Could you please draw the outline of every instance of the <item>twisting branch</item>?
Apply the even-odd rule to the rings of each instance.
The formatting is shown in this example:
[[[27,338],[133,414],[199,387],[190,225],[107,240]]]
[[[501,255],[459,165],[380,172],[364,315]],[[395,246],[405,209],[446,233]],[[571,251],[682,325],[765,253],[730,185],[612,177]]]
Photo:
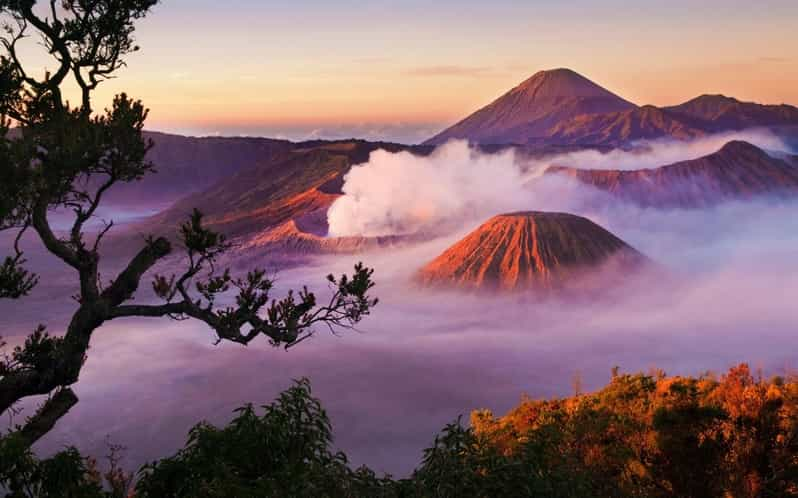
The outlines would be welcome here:
[[[155,275],[152,287],[161,304],[132,304],[144,276],[174,251],[167,238],[151,238],[103,290],[99,284],[100,243],[113,225],[112,220],[99,230],[92,245],[84,241],[84,229],[114,184],[139,180],[155,168],[145,157],[152,144],[142,136],[148,112],[141,102],[120,93],[108,110],[95,114],[91,107],[91,92],[124,65],[124,56],[138,49],[132,37],[134,21],[146,15],[157,0],[49,0],[49,15],[41,19],[33,11],[36,0],[0,0],[0,16],[10,16],[12,21],[1,43],[6,52],[0,55],[0,229],[21,229],[14,244],[15,255],[0,267],[0,297],[22,297],[36,284],[36,277],[20,267],[24,261],[19,241],[26,228],[31,227],[47,250],[76,272],[80,282],[79,305],[63,335],[51,337],[41,325],[19,346],[0,360],[0,416],[12,409],[17,402],[32,396],[54,394],[17,434],[28,446],[43,436],[78,400],[69,388],[78,381],[94,332],[109,320],[127,317],[163,317],[200,320],[214,330],[218,340],[246,345],[262,336],[274,345],[292,347],[312,337],[314,327],[323,325],[333,331],[353,328],[378,302],[368,295],[373,287],[372,271],[358,263],[352,276],[328,277],[332,298],[323,305],[318,305],[316,296],[305,288],[277,300],[270,295],[274,284],[263,269],[254,269],[242,277],[234,277],[228,269],[218,269],[219,259],[231,246],[223,236],[205,228],[199,210],[181,227],[179,235],[188,264],[182,273],[169,276]],[[39,81],[24,69],[17,45],[30,31],[38,31],[48,53],[57,63],[56,70]],[[63,208],[71,209],[75,219],[66,234],[55,233],[47,214]],[[61,87],[70,74],[82,92],[81,106],[76,108],[62,101]],[[222,306],[219,301],[230,298],[232,303]]]
[[[93,197],[85,192],[79,191],[73,191],[73,195],[83,198],[88,207],[85,207],[83,202],[74,203],[73,211],[75,212],[75,220],[70,232],[70,239],[73,246],[77,249],[85,249],[82,239],[83,235],[82,230],[84,225],[95,213],[100,203],[105,192],[113,186],[117,181],[116,176],[110,175],[106,181],[99,187]]]
[[[32,215],[32,225],[42,242],[49,252],[57,256],[68,265],[79,270],[81,265],[76,252],[72,249],[62,240],[57,237],[50,226],[47,215],[48,206],[43,202],[39,202],[34,208]]]
[[[229,268],[218,272],[214,262],[230,247],[224,237],[203,227],[201,213],[195,209],[190,220],[181,226],[181,240],[187,251],[188,267],[180,277],[156,275],[153,282],[153,291],[167,303],[160,305],[119,306],[112,313],[114,318],[133,316],[167,316],[178,318],[191,317],[204,322],[215,331],[219,342],[223,340],[245,345],[261,336],[267,337],[273,345],[292,346],[308,338],[302,333],[309,333],[315,325],[323,324],[331,328],[351,328],[363,318],[378,301],[367,294],[374,286],[372,279],[373,271],[358,263],[353,277],[343,276],[338,280],[330,274],[328,281],[332,288],[332,295],[327,305],[318,307],[316,296],[305,288],[297,293],[290,291],[281,301],[270,298],[273,282],[262,269],[251,270],[244,278],[232,278]],[[234,300],[235,306],[216,307],[218,297],[235,290]],[[192,281],[197,295],[191,289]],[[206,275],[197,279],[206,270]]]
[[[14,64],[18,73],[23,80],[30,85],[38,87],[39,82],[28,76],[19,58],[17,50],[17,44],[27,37],[26,33],[28,26],[27,21],[22,17],[18,16],[14,16],[14,20],[18,26],[15,32],[11,26],[5,26],[6,36],[1,37],[0,41]]]
[[[54,427],[56,422],[68,413],[70,409],[76,405],[78,401],[77,397],[71,389],[65,388],[58,391],[46,401],[32,417],[28,419],[19,431],[19,435],[27,446],[31,446],[44,436]]]
[[[113,220],[107,222],[103,220],[104,225],[102,229],[98,233],[95,239],[95,241],[92,247],[92,252],[97,252],[100,244],[105,235],[113,228],[114,224]]]
[[[146,241],[145,246],[130,262],[126,267],[103,292],[100,297],[109,307],[117,307],[133,297],[144,274],[152,268],[157,262],[171,253],[172,248],[170,243],[166,238],[150,239]]]
[[[135,181],[154,169],[144,158],[151,144],[141,136],[147,111],[140,103],[120,94],[106,113],[93,116],[88,95],[102,79],[124,65],[123,57],[136,49],[132,39],[133,22],[146,14],[157,0],[49,0],[49,17],[39,17],[35,0],[0,0],[0,15],[5,20],[0,38],[0,165],[0,229],[21,228],[14,243],[15,256],[8,256],[0,267],[0,298],[20,298],[31,290],[38,278],[21,267],[25,263],[19,241],[26,228],[32,228],[47,250],[77,272],[81,283],[80,305],[62,338],[47,336],[42,326],[0,363],[0,415],[25,397],[58,391],[22,431],[29,445],[49,430],[77,399],[64,387],[76,382],[87,352],[92,332],[106,320],[113,305],[100,297],[98,282],[99,244],[114,222],[106,223],[89,249],[83,242],[83,226],[94,215],[108,190],[118,182]],[[24,67],[20,45],[34,31],[40,34],[43,46],[57,65],[40,79]],[[63,237],[54,231],[47,217],[52,209],[70,207],[76,215],[70,231]],[[84,92],[83,105],[77,110],[63,102],[61,87],[70,73]],[[134,272],[123,273],[112,292],[121,303],[139,285]],[[84,68],[88,68],[88,92],[82,85]],[[132,265],[141,264],[135,257]]]

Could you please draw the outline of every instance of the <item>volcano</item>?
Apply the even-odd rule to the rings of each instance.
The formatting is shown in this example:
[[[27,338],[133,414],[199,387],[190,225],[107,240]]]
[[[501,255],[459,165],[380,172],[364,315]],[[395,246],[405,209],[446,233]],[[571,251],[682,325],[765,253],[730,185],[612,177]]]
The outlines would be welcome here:
[[[703,95],[678,105],[660,108],[648,105],[639,107],[569,69],[556,69],[539,72],[490,104],[428,140],[425,145],[439,145],[451,139],[463,139],[478,145],[575,146],[627,146],[637,141],[666,138],[681,140],[688,140],[714,133],[763,127],[791,141],[795,141],[798,134],[798,108],[786,104],[768,105],[742,101],[722,95]]]
[[[539,72],[490,104],[427,141],[426,145],[439,145],[451,139],[463,139],[482,144],[524,144],[537,137],[548,137],[551,129],[560,123],[581,115],[609,113],[632,109],[636,106],[569,69],[556,69]]]
[[[376,250],[402,247],[411,243],[426,240],[422,237],[404,236],[391,236],[369,237],[362,236],[326,237],[312,232],[316,225],[303,226],[306,221],[302,218],[290,220],[278,226],[253,235],[250,239],[240,246],[240,254],[257,254],[271,262],[283,265],[306,262],[315,256],[335,254],[353,254]]]
[[[469,234],[420,270],[417,277],[421,284],[427,286],[469,289],[513,290],[536,289],[550,290],[565,285],[586,275],[589,270],[599,270],[611,263],[626,271],[637,268],[646,262],[647,258],[610,232],[588,219],[571,214],[533,211],[505,214],[494,217]]]
[[[587,170],[558,166],[550,167],[545,174],[562,174],[609,194],[615,198],[645,207],[664,208],[697,208],[711,206],[730,200],[751,198],[766,195],[778,197],[795,197],[798,193],[798,156],[774,157],[756,146],[744,141],[730,141],[715,153],[696,159],[683,161],[658,168],[634,170]]]
[[[194,207],[199,207],[205,215],[205,225],[225,234],[229,239],[249,237],[277,227],[291,220],[300,220],[303,229],[315,235],[326,235],[326,210],[341,194],[344,174],[355,164],[366,162],[373,151],[379,149],[395,152],[407,148],[396,144],[355,140],[332,142],[313,142],[294,144],[292,149],[271,160],[264,159],[217,182],[207,189],[180,199],[169,208],[135,227],[136,232],[173,233],[176,226],[183,222]]]

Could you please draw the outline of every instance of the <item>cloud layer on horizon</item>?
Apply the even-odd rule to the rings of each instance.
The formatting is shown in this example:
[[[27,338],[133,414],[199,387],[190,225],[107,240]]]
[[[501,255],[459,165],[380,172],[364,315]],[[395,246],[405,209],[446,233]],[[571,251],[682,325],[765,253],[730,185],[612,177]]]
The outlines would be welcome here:
[[[335,201],[328,213],[330,234],[336,236],[374,236],[397,235],[419,232],[437,232],[505,212],[542,208],[573,209],[585,195],[563,184],[554,189],[550,179],[542,186],[535,182],[550,165],[564,165],[587,169],[637,169],[652,168],[711,154],[731,140],[745,140],[773,153],[790,151],[782,140],[769,132],[760,129],[740,132],[718,134],[688,142],[669,140],[638,142],[632,150],[615,149],[609,152],[590,150],[551,155],[538,159],[529,159],[516,155],[511,149],[501,153],[486,154],[472,148],[464,141],[452,141],[439,147],[430,156],[418,156],[406,151],[395,153],[379,150],[374,152],[367,163],[353,167],[344,178],[343,196]]]
[[[798,203],[738,202],[707,210],[673,211],[618,209],[582,213],[603,225],[665,267],[670,277],[652,280],[646,275],[628,281],[627,286],[599,301],[528,300],[523,294],[486,297],[456,293],[425,292],[409,284],[414,272],[463,234],[457,233],[405,249],[322,259],[313,265],[280,272],[275,296],[304,283],[323,294],[324,275],[346,271],[359,259],[375,267],[380,305],[357,331],[336,338],[324,333],[288,352],[259,343],[247,349],[226,344],[214,348],[212,333],[200,323],[144,319],[113,322],[97,331],[85,369],[76,388],[81,401],[38,448],[47,452],[73,443],[92,455],[103,455],[106,435],[129,448],[127,464],[133,467],[183,446],[187,430],[201,418],[223,424],[243,402],[267,403],[294,378],[308,376],[332,417],[338,446],[349,453],[355,465],[365,464],[403,476],[419,462],[422,450],[444,424],[474,408],[489,408],[500,414],[515,404],[524,392],[532,396],[569,395],[572,376],[578,372],[589,390],[606,383],[612,365],[629,372],[659,367],[673,374],[698,374],[706,370],[720,371],[743,360],[772,374],[791,368],[796,341],[798,274],[793,255],[798,241]],[[14,305],[28,308],[30,324],[54,313],[54,302],[69,304],[67,290],[63,296],[49,295]]]

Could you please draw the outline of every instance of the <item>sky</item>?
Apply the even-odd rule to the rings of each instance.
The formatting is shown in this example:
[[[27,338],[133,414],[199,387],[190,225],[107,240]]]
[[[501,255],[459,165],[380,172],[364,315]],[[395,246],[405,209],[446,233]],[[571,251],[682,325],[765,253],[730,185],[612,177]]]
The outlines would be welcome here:
[[[489,102],[539,70],[567,66],[637,104],[672,105],[704,93],[721,93],[764,103],[798,103],[798,3],[794,0],[740,1],[736,0],[672,1],[511,1],[507,0],[369,1],[165,0],[138,26],[137,39],[143,50],[129,57],[129,67],[98,91],[98,102],[109,102],[112,95],[123,90],[143,100],[151,110],[148,129],[199,135],[261,135],[296,139],[353,136],[409,142],[421,141]],[[32,55],[32,64],[42,66],[45,59]]]

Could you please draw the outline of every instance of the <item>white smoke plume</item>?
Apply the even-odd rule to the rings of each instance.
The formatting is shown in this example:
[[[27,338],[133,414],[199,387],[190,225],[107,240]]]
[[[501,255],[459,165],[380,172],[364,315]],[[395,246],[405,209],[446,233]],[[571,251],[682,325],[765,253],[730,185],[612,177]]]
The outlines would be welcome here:
[[[512,151],[491,155],[482,154],[472,149],[464,142],[452,142],[439,148],[428,158],[406,152],[392,153],[380,150],[373,153],[368,163],[354,167],[347,175],[343,189],[345,195],[332,205],[328,213],[331,236],[357,235],[376,236],[413,233],[423,230],[438,228],[440,224],[449,223],[458,218],[503,210],[523,202],[526,193],[523,187],[524,178]]]
[[[373,236],[398,235],[425,231],[439,233],[458,228],[465,222],[483,219],[503,212],[549,207],[565,208],[567,191],[532,192],[529,184],[551,165],[564,165],[587,169],[631,169],[652,168],[713,153],[732,140],[745,140],[771,152],[785,152],[790,150],[778,137],[764,130],[751,130],[743,132],[718,134],[689,142],[665,140],[636,143],[632,150],[615,150],[605,153],[589,150],[550,156],[540,159],[525,159],[510,151],[488,155],[469,147],[465,141],[452,141],[438,148],[429,156],[418,156],[408,152],[391,153],[381,150],[374,152],[367,163],[355,167],[346,175],[343,189],[344,195],[333,204],[327,214],[331,236]]]

